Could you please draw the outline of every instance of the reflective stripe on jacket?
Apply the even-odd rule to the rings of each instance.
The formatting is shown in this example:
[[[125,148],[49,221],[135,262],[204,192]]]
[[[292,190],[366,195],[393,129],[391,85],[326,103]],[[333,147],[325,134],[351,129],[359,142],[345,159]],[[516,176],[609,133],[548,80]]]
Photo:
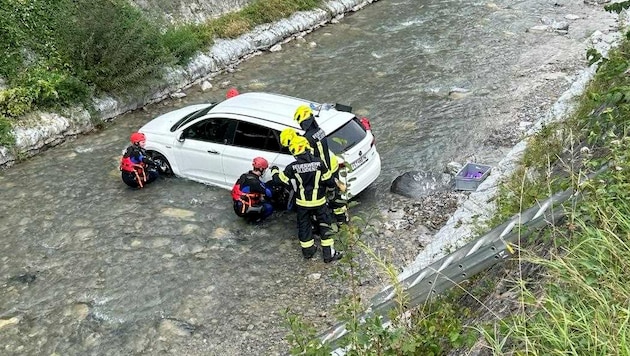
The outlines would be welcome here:
[[[326,187],[335,187],[335,183],[331,176],[330,172],[322,160],[316,157],[308,151],[295,157],[296,161],[288,165],[283,172],[276,170],[272,171],[273,180],[289,185],[291,180],[294,178],[298,186],[297,188],[296,205],[307,208],[316,207],[326,204]]]

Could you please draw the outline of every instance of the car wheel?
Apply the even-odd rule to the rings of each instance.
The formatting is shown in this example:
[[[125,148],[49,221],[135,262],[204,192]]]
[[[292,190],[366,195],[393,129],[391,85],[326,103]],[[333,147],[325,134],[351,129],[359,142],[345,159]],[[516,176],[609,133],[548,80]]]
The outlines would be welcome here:
[[[154,162],[155,162],[159,172],[161,175],[171,177],[169,176],[173,176],[173,172],[169,162],[168,161],[162,154],[155,152],[150,152],[150,155]]]

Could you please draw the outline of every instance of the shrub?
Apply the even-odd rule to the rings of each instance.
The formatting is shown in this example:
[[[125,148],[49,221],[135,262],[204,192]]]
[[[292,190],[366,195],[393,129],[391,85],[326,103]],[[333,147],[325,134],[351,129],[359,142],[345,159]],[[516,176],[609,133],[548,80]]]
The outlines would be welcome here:
[[[0,146],[12,147],[15,143],[15,138],[12,129],[12,125],[10,120],[6,116],[0,115]]]
[[[63,43],[65,49],[64,56],[80,79],[91,85],[95,86],[97,90],[107,92],[120,92],[130,86],[138,84],[144,80],[159,77],[163,66],[174,61],[162,45],[160,28],[157,23],[149,20],[140,11],[123,0],[100,1],[76,0],[69,3],[65,11],[65,16],[60,16],[56,19],[59,23],[57,27],[59,44]]]
[[[204,45],[208,44],[211,40],[200,28],[199,26],[193,25],[185,25],[177,27],[168,28],[161,38],[162,45],[170,54],[176,58],[178,64],[184,64]]]

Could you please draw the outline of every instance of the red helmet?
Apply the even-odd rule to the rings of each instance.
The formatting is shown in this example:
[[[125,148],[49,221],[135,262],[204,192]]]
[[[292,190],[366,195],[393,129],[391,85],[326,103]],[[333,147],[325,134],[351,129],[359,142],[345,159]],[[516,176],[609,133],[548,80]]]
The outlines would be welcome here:
[[[229,89],[226,94],[226,98],[228,99],[236,96],[239,95],[239,91],[235,88],[233,87]]]
[[[255,169],[264,170],[268,168],[268,162],[265,158],[261,157],[257,157],[253,159],[253,168]]]
[[[134,144],[146,140],[146,138],[144,134],[139,132],[135,132],[131,134],[130,139],[131,143]]]

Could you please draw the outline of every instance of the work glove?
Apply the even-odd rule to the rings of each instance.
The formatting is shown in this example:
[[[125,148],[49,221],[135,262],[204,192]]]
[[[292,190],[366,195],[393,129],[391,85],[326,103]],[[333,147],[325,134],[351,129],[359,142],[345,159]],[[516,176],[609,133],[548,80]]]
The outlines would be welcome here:
[[[279,174],[279,168],[275,165],[271,167],[271,175],[273,176],[277,174]]]
[[[346,184],[345,184],[338,179],[336,178],[334,178],[335,183],[340,191],[343,193],[346,192],[347,188]]]

